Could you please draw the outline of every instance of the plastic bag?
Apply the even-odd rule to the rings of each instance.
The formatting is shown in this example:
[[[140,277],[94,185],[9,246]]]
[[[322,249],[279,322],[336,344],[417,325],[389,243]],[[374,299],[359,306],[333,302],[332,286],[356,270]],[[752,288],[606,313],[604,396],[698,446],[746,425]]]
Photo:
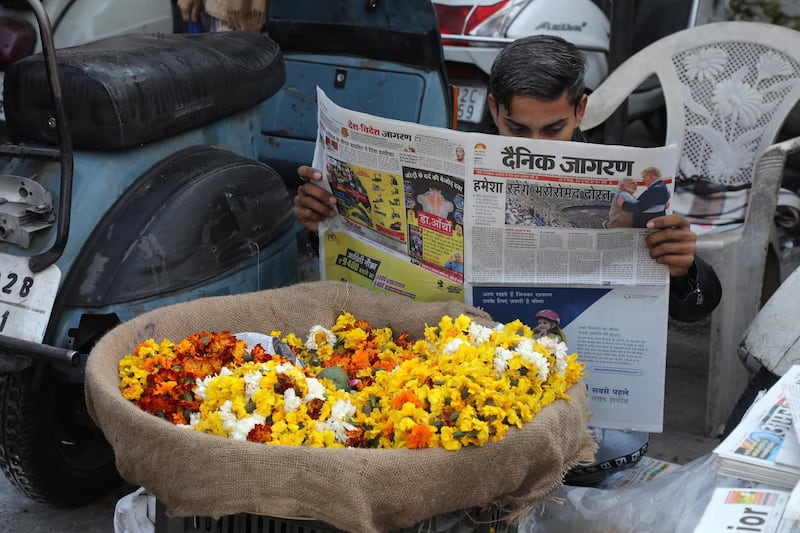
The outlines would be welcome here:
[[[578,531],[587,533],[626,532],[657,532],[692,531],[698,522],[710,500],[714,488],[718,486],[734,487],[747,486],[748,482],[732,477],[719,474],[713,468],[713,454],[707,454],[689,463],[668,468],[650,481],[635,483],[619,488],[604,489],[598,488],[562,486],[554,493],[555,498],[545,502],[519,525],[519,531],[529,533]]]

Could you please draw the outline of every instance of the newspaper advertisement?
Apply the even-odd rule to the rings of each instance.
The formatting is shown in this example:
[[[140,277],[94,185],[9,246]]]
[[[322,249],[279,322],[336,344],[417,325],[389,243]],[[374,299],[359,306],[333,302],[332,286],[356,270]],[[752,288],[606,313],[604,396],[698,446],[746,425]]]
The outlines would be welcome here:
[[[536,317],[546,310],[556,330],[541,334],[557,334],[585,364],[594,426],[657,432],[662,431],[669,282],[668,269],[651,259],[644,243],[647,220],[668,212],[678,158],[678,147],[636,148],[561,141],[542,141],[449,130],[376,117],[340,108],[318,89],[319,127],[314,164],[326,176],[323,184],[336,196],[338,216],[320,225],[320,258],[322,279],[345,280],[376,290],[426,301],[456,299],[486,310],[497,321],[506,322],[518,318],[533,327],[545,321]]]

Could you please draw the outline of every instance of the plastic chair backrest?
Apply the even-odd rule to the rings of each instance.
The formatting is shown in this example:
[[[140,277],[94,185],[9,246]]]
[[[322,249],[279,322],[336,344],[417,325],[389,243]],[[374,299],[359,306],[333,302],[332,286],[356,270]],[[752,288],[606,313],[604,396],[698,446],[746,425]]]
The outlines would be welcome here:
[[[667,144],[677,143],[682,147],[675,194],[672,203],[673,211],[686,215],[693,223],[720,225],[743,222],[756,164],[763,153],[774,141],[785,118],[800,98],[800,32],[776,25],[752,22],[718,22],[694,27],[663,38],[633,56],[616,70],[590,97],[582,127],[587,130],[603,122],[642,81],[655,73],[661,83],[667,110]]]

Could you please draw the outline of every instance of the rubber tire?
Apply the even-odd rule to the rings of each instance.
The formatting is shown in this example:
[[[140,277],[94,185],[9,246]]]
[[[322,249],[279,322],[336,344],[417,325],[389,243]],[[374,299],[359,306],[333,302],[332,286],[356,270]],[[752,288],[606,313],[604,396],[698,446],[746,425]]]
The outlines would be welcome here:
[[[41,386],[34,389],[37,368],[33,367],[20,372],[0,373],[0,466],[10,482],[31,499],[59,506],[76,507],[97,501],[121,484],[122,480],[116,470],[113,451],[101,432],[93,423],[86,411],[82,384],[60,382],[52,372],[45,368],[38,369],[43,372]]]
[[[779,377],[762,366],[753,376],[735,405],[726,423],[721,439],[727,437],[731,432],[741,421],[744,415],[755,399],[759,391],[768,389],[778,381]]]

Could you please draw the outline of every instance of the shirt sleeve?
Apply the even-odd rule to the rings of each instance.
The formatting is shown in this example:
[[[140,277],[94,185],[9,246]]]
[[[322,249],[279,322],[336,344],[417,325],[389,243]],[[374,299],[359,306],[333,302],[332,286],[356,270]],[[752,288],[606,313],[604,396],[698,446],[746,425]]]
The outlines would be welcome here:
[[[699,257],[695,256],[694,263],[689,273],[688,290],[680,291],[672,284],[670,288],[669,313],[673,319],[688,322],[698,321],[708,316],[718,306],[722,293],[721,285],[713,267]]]

